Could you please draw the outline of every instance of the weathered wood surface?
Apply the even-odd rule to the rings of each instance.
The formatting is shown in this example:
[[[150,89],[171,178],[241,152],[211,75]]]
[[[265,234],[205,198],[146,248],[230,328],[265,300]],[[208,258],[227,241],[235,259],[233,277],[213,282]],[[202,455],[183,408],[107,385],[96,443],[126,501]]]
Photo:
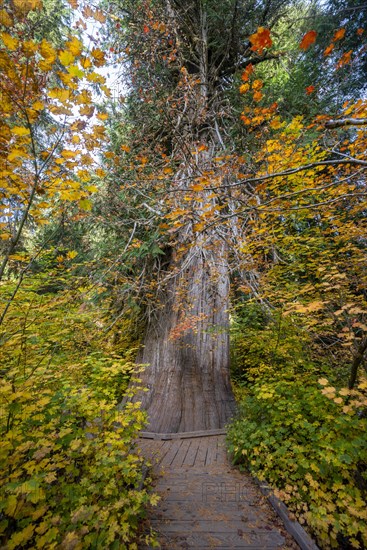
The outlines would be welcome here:
[[[140,439],[139,445],[144,456],[152,463],[155,482],[154,491],[161,499],[157,506],[150,510],[146,529],[152,528],[157,534],[163,550],[215,548],[226,549],[238,548],[257,549],[298,549],[297,545],[285,529],[282,523],[250,476],[240,473],[230,465],[226,453],[223,435],[166,440]]]

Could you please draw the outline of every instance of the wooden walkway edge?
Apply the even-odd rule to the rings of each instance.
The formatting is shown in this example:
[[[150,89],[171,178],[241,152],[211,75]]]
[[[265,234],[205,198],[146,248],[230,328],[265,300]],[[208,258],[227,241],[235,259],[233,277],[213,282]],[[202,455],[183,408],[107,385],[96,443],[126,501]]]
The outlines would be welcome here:
[[[150,432],[141,432],[138,444],[144,457],[152,466],[152,474],[155,479],[154,492],[161,497],[158,505],[149,509],[147,531],[151,528],[158,534],[158,539],[162,549],[173,550],[180,548],[190,549],[217,548],[244,548],[256,550],[265,549],[288,549],[317,550],[316,545],[299,524],[282,515],[285,507],[279,507],[269,488],[263,484],[258,485],[250,475],[241,473],[230,464],[226,451],[224,430],[212,430],[208,432],[186,432],[182,434],[154,434]],[[150,547],[141,545],[141,549]]]

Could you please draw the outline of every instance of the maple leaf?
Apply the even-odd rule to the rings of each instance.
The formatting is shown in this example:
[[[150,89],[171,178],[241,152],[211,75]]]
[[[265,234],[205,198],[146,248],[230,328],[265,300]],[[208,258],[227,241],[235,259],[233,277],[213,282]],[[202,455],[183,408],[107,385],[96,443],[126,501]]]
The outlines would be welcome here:
[[[5,32],[2,32],[1,34],[0,32],[0,36],[6,48],[7,48],[12,51],[16,50],[18,46],[19,42],[16,38],[14,38],[9,34]]]
[[[253,95],[253,97],[254,101],[258,102],[263,98],[263,94],[259,91],[255,91]]]
[[[106,17],[103,12],[99,9],[98,9],[94,12],[93,17],[96,21],[97,21],[101,23],[105,23],[106,19]]]
[[[334,35],[333,40],[335,42],[344,38],[346,30],[344,29],[346,28],[342,28],[338,30],[337,30]]]
[[[150,30],[148,26],[146,25],[144,25],[143,29],[144,33],[147,33],[145,34],[149,33]]]
[[[257,31],[249,37],[250,42],[252,45],[251,50],[262,54],[264,48],[270,48],[272,44],[272,41],[270,37],[270,30],[263,27],[258,27]]]
[[[105,55],[103,51],[99,49],[95,48],[93,50],[92,48],[91,55],[93,56],[94,60],[94,64],[98,67],[102,66],[105,62]]]
[[[239,89],[240,93],[243,94],[247,92],[250,88],[249,84],[247,83],[245,83],[241,85]]]
[[[4,10],[0,10],[0,23],[6,27],[10,27],[12,24],[13,26],[13,21],[10,15]]]
[[[335,45],[332,43],[324,50],[323,55],[326,56],[330,55],[331,53],[334,49]]]
[[[75,37],[74,36],[71,40],[66,43],[67,50],[68,49],[71,53],[71,54],[77,57],[78,56],[82,53],[83,49],[83,44],[80,40]]]
[[[301,49],[306,50],[315,42],[317,36],[317,32],[313,30],[311,30],[304,35],[301,41],[300,46]]]
[[[247,82],[249,79],[249,75],[253,73],[254,69],[252,64],[251,63],[247,65],[241,76],[242,81]]]
[[[364,29],[362,28],[358,28],[356,32],[358,36],[360,36],[364,33]]]
[[[66,67],[72,64],[74,60],[75,59],[73,54],[70,51],[66,50],[65,51],[61,51],[59,54],[59,59],[63,66],[64,65]]]
[[[306,91],[307,95],[311,95],[315,90],[315,86],[311,85],[307,87],[306,86]]]
[[[338,69],[350,63],[351,60],[351,56],[353,52],[353,50],[349,50],[349,51],[343,54],[341,58],[336,65],[337,70]]]

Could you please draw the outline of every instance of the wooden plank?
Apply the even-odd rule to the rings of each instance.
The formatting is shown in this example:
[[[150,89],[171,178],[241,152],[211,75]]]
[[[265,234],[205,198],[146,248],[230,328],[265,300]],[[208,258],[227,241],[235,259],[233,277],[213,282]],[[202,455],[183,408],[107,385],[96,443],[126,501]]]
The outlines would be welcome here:
[[[181,468],[186,457],[186,455],[191,444],[191,442],[188,438],[184,440],[180,440],[181,444],[178,452],[175,456],[173,460],[172,459],[171,467],[174,467]]]
[[[208,447],[206,459],[205,464],[206,466],[212,464],[216,462],[217,454],[217,445],[218,441],[216,436],[209,438],[208,441]]]
[[[223,435],[227,434],[226,429],[216,429],[212,430],[205,430],[189,432],[166,433],[144,432],[140,432],[139,437],[143,439],[157,439],[159,440],[182,439],[208,437],[216,435]]]
[[[286,529],[294,538],[302,550],[320,550],[313,540],[298,522],[290,519],[288,509],[285,504],[274,495],[272,489],[266,482],[262,482],[256,478],[254,478],[258,485],[261,491],[267,498],[273,508],[282,520]]]
[[[192,439],[191,444],[184,461],[182,466],[193,466],[195,463],[196,456],[199,448],[200,443],[200,439]]]
[[[205,464],[206,458],[208,445],[207,442],[207,438],[201,438],[199,444],[198,452],[197,453],[194,466],[197,467],[206,465]]]
[[[164,466],[170,467],[176,455],[177,454],[182,443],[182,440],[179,440],[175,441],[169,442],[170,444],[169,449],[161,463]]]
[[[218,464],[222,464],[224,465],[228,463],[228,459],[225,441],[225,437],[224,436],[220,436],[218,437],[217,450],[217,457],[216,461]]]

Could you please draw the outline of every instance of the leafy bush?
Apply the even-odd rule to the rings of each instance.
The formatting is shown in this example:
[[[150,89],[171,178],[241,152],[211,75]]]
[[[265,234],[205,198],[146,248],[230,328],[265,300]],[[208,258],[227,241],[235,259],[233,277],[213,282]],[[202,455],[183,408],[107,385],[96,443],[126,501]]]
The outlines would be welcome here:
[[[367,382],[362,382],[356,390],[336,389],[324,378],[318,379],[317,369],[307,368],[302,372],[290,366],[278,369],[264,364],[258,368],[259,376],[249,370],[248,375],[255,380],[252,386],[244,390],[238,416],[229,430],[229,448],[237,464],[241,464],[262,479],[266,479],[276,489],[278,495],[296,515],[301,523],[307,523],[323,548],[367,548],[367,509],[366,505],[367,487]]]
[[[48,297],[38,291],[39,285],[33,276],[17,294],[8,313],[6,328],[2,334],[0,399],[1,405],[0,427],[2,443],[0,454],[1,473],[0,520],[0,538],[7,549],[26,547],[75,549],[86,548],[136,548],[135,540],[140,520],[147,504],[155,500],[144,487],[143,460],[135,448],[137,433],[145,424],[145,415],[139,409],[139,403],[128,403],[122,408],[117,407],[132,375],[133,365],[128,356],[117,355],[96,336],[95,310],[77,299],[77,294],[63,293]]]

